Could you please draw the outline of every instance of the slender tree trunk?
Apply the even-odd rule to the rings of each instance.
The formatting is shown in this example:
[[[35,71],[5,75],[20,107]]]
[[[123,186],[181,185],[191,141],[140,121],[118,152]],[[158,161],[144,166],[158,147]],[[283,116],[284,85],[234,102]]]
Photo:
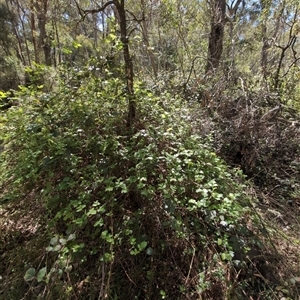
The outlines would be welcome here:
[[[208,55],[206,69],[206,73],[217,68],[219,65],[221,59],[223,48],[224,30],[225,20],[226,4],[226,0],[213,0],[211,10],[212,8],[211,23],[211,29],[209,38]]]
[[[236,69],[236,44],[234,28],[234,24],[236,23],[236,19],[238,18],[237,12],[239,7],[241,3],[243,3],[243,0],[235,0],[237,1],[232,1],[230,7],[228,4],[227,9],[227,10],[225,18],[227,23],[229,23],[229,33],[230,45],[228,48],[227,56],[228,62],[228,70],[227,74],[234,77],[233,78],[235,81]],[[244,4],[243,4],[242,9],[244,8]]]
[[[132,125],[135,118],[136,112],[136,102],[134,96],[134,89],[133,84],[134,76],[132,60],[130,53],[129,46],[129,38],[127,30],[127,22],[125,4],[125,0],[109,0],[101,7],[97,9],[87,10],[82,10],[77,2],[75,1],[80,14],[82,15],[83,21],[87,14],[93,14],[103,12],[106,8],[110,6],[115,9],[114,11],[120,27],[122,47],[123,49],[123,54],[125,65],[126,84],[127,88],[128,102],[128,112],[127,125],[130,126]]]
[[[53,64],[56,69],[57,65],[57,48],[55,44],[53,47],[53,54],[52,56],[53,60]],[[57,31],[56,24],[56,20],[52,19],[52,31],[54,35],[54,39],[56,36],[56,29]]]
[[[265,0],[261,0],[260,3],[262,11],[263,16],[264,14],[264,19],[262,20],[261,29],[262,39],[261,58],[261,68],[263,77],[266,79],[268,75],[267,67],[268,63],[268,51],[270,48],[269,37],[268,39],[267,32],[267,19],[270,13],[265,11],[270,9],[266,6],[268,6]]]
[[[31,0],[30,3],[30,21],[31,27],[32,41],[34,50],[35,62],[38,63],[40,62],[40,59],[38,51],[38,47],[36,37],[37,32],[36,27],[35,19],[34,6],[33,0]]]
[[[60,39],[57,25],[60,13],[59,1],[56,1],[53,10],[52,24],[53,30],[53,39],[56,40],[54,51],[53,60],[55,68],[57,65],[62,63],[62,56]]]
[[[19,14],[21,25],[23,33],[24,37],[25,36],[24,40],[26,51],[27,56],[28,60],[28,65],[30,66],[32,65],[32,61],[29,49],[27,37],[26,39],[26,32],[24,23],[23,18],[20,17],[20,14]],[[18,9],[20,9],[19,6]],[[16,30],[17,32],[17,29]],[[20,42],[21,44],[21,41]],[[25,64],[26,66],[26,63]]]
[[[46,29],[47,16],[48,4],[48,0],[44,0],[39,3],[39,1],[35,1],[35,6],[37,13],[38,22],[39,34],[38,45],[39,53],[42,52],[44,53],[45,64],[48,66],[52,65],[51,64],[51,43],[50,38],[47,34]]]
[[[23,49],[21,39],[18,30],[18,25],[16,21],[12,19],[11,21],[13,26],[12,27],[13,33],[15,36],[18,44],[14,47],[16,51],[16,54],[18,58],[22,63],[25,67],[26,63],[26,61],[24,56],[23,53]],[[18,10],[18,14],[20,21],[21,19],[19,9],[19,3],[17,3]],[[29,66],[30,64],[30,60],[29,51],[27,51]],[[6,1],[6,5],[9,10],[10,8],[10,6],[7,0]],[[25,38],[25,42],[28,47],[27,42],[27,40]],[[10,0],[11,4],[12,6],[12,2]]]
[[[141,4],[143,13],[142,27],[142,31],[144,42],[147,48],[147,50],[149,57],[154,76],[157,77],[158,70],[155,57],[153,52],[151,49],[149,40],[148,25],[146,18],[145,20],[146,8],[145,1],[143,0],[141,0]]]
[[[60,39],[58,31],[57,25],[55,22],[55,34],[58,47],[58,64],[61,64],[62,62],[62,51],[61,46]]]
[[[267,28],[265,23],[263,23],[262,26],[262,43],[263,43],[261,51],[261,68],[263,76],[266,80],[267,76],[267,71],[268,55],[268,51],[270,47],[270,45],[267,36]]]
[[[264,15],[264,19],[262,21],[261,27],[262,39],[261,60],[261,68],[263,76],[266,80],[269,75],[268,66],[268,65],[272,65],[272,69],[273,67],[273,63],[269,61],[269,51],[272,46],[271,41],[275,41],[277,38],[280,27],[281,19],[284,12],[285,7],[285,3],[284,1],[281,3],[281,7],[278,12],[275,19],[277,20],[274,29],[272,36],[270,36],[270,32],[268,35],[267,28],[267,20],[270,14],[270,2],[269,2],[265,0],[261,0],[260,3],[262,10],[262,14]]]
[[[135,117],[136,113],[136,102],[134,98],[134,91],[133,84],[134,76],[132,60],[129,49],[129,38],[127,34],[127,25],[126,12],[124,2],[124,0],[119,1],[115,0],[114,3],[117,9],[119,15],[120,21],[121,40],[123,47],[123,53],[125,65],[125,70],[127,87],[128,97],[128,113],[127,126],[131,126]]]
[[[99,21],[98,14],[94,14],[92,15],[93,23],[93,34],[94,44],[94,48],[96,48],[97,50],[98,44],[98,25]]]

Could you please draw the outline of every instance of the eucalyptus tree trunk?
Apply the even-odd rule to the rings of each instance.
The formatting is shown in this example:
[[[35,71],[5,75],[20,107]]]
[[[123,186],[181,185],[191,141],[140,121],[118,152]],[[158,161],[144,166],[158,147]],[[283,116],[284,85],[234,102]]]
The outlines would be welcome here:
[[[34,1],[32,0],[30,2],[30,25],[31,29],[32,41],[34,52],[34,58],[35,62],[39,63],[40,61],[39,53],[38,48],[36,36],[37,31],[36,28],[35,11],[34,5]]]
[[[268,73],[268,69],[267,71],[268,63],[268,52],[270,48],[270,43],[269,38],[267,34],[267,20],[269,16],[270,3],[269,2],[265,0],[261,0],[260,2],[261,10],[263,17],[261,24],[262,45],[261,52],[261,68],[263,76],[266,80]]]
[[[227,5],[226,20],[227,24],[229,24],[229,36],[230,44],[228,48],[227,58],[228,62],[228,70],[230,75],[233,75],[233,79],[235,79],[236,71],[236,38],[234,30],[235,29],[235,25],[239,16],[238,15],[238,9],[241,3],[242,3],[242,8],[243,10],[245,4],[243,0],[236,0],[231,2],[231,5]]]
[[[207,63],[206,68],[206,74],[212,70],[216,69],[219,65],[221,58],[223,50],[224,30],[225,21],[226,5],[226,0],[212,0],[211,9],[211,22],[210,26],[211,26],[209,38],[208,53]]]
[[[38,47],[39,55],[42,51],[44,54],[44,60],[46,65],[50,66],[51,64],[51,51],[50,38],[47,34],[46,29],[47,18],[48,4],[48,0],[43,0],[41,1],[35,1],[34,7],[35,7],[37,15],[38,21],[39,36],[38,41]]]

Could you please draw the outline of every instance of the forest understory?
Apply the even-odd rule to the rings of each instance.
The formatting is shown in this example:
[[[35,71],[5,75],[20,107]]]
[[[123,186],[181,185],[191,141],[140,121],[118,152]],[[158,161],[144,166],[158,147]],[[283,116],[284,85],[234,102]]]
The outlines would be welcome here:
[[[299,0],[226,1],[222,0],[203,1],[155,0],[124,1],[0,0],[0,300],[64,299],[69,300],[157,299],[184,300],[300,300],[300,131]]]

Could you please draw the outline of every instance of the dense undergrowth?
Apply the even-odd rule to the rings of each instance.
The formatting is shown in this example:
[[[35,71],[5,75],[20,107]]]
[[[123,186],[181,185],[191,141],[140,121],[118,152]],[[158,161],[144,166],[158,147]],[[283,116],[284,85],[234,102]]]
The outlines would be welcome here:
[[[281,257],[272,247],[272,239],[258,213],[259,202],[240,170],[228,167],[217,155],[218,131],[213,131],[213,135],[203,136],[193,105],[166,92],[155,95],[142,84],[135,84],[135,95],[138,107],[136,122],[130,127],[126,127],[126,93],[120,80],[108,78],[103,81],[91,74],[75,86],[64,82],[51,93],[44,92],[42,86],[23,88],[14,95],[17,104],[1,115],[1,192],[2,214],[0,255],[1,299],[252,299],[276,299],[279,295],[276,287],[283,287],[286,296],[296,297],[297,289],[295,281],[285,284],[281,281],[283,277],[276,273],[276,266],[281,264]],[[215,119],[221,116],[215,108]]]

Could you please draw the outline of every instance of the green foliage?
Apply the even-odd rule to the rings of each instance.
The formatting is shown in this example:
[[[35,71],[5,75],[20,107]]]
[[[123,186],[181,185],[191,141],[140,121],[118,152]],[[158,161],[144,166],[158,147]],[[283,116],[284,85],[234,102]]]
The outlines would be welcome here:
[[[54,89],[53,84],[54,86],[55,76],[56,71],[52,68],[44,65],[43,64],[33,63],[32,66],[28,66],[24,68],[25,74],[25,80],[26,86],[30,87],[29,88],[27,92],[23,89],[25,88],[20,87],[20,89],[24,91],[26,95],[28,92],[33,93],[35,89],[37,89],[42,90],[46,92],[53,91]]]
[[[13,13],[8,8],[4,3],[0,2],[0,24],[2,31],[1,29],[0,36],[0,44],[6,52],[7,55],[9,52],[9,47],[11,46],[12,40],[11,34],[12,28],[12,22],[15,21],[15,17]]]
[[[0,89],[7,91],[11,89],[17,89],[18,85],[22,82],[24,76],[23,76],[19,61],[18,61],[16,57],[12,55],[8,56],[8,55],[5,56],[3,52],[0,50],[1,57],[0,60]]]
[[[245,224],[250,217],[247,197],[241,184],[242,178],[238,172],[232,173],[212,150],[208,142],[193,134],[188,109],[183,107],[181,101],[166,94],[156,97],[141,84],[135,86],[138,108],[137,123],[131,128],[126,127],[126,102],[121,81],[117,79],[102,80],[92,76],[82,79],[77,87],[62,85],[58,93],[47,94],[40,89],[23,88],[18,92],[19,106],[13,107],[1,116],[1,138],[3,142],[3,150],[1,154],[1,174],[2,200],[17,201],[30,193],[46,210],[45,221],[49,227],[50,243],[45,249],[48,258],[39,265],[24,270],[25,280],[37,285],[44,284],[47,295],[51,298],[51,284],[59,279],[68,278],[62,288],[66,297],[83,291],[75,291],[70,282],[82,280],[90,291],[90,298],[98,292],[85,276],[85,270],[94,270],[89,275],[105,282],[106,294],[130,297],[135,285],[144,286],[143,290],[135,293],[137,297],[153,297],[157,299],[184,298],[188,295],[203,294],[210,286],[210,271],[218,269],[223,264],[231,265],[235,255],[245,252],[253,236]],[[213,255],[214,261],[206,260],[207,255]],[[197,276],[196,284],[192,283]]]

